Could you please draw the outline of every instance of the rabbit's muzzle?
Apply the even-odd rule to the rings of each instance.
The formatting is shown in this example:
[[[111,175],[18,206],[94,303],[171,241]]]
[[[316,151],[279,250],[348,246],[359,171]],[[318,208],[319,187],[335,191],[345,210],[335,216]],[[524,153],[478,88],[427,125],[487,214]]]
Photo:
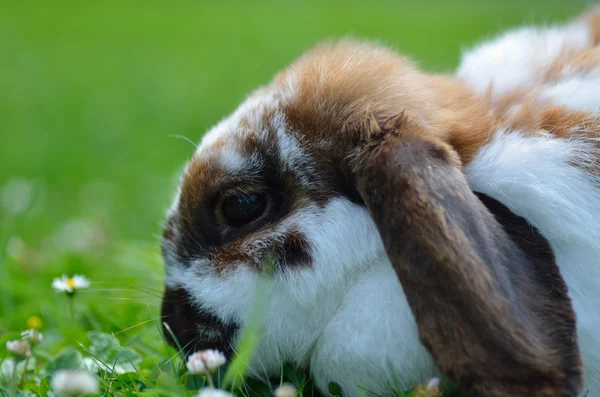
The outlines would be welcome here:
[[[238,326],[233,324],[224,324],[213,315],[208,312],[198,308],[192,303],[188,294],[184,289],[180,288],[175,289],[167,287],[163,297],[161,318],[163,334],[168,343],[187,354],[198,350],[211,349],[218,349],[229,357],[232,352],[232,341]]]

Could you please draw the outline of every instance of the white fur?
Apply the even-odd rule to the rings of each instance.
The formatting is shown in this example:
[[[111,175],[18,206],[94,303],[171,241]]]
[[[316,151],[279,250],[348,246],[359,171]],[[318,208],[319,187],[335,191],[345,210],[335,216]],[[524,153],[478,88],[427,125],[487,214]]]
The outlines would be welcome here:
[[[497,38],[486,42],[463,54],[461,62],[457,72],[457,77],[471,85],[480,94],[490,90],[494,99],[517,89],[527,89],[533,87],[544,77],[544,73],[560,53],[566,49],[579,49],[591,45],[591,35],[586,25],[582,21],[565,26],[542,28],[529,27],[517,29],[503,34]]]
[[[416,324],[394,270],[388,260],[381,260],[376,262],[349,287],[338,310],[330,317],[315,347],[311,360],[312,373],[320,389],[326,391],[329,380],[339,380],[347,395],[359,395],[357,387],[361,387],[379,395],[388,394],[390,385],[401,390],[407,390],[418,384],[423,384],[431,377],[439,374],[425,348],[420,344]]]
[[[250,167],[251,160],[246,157],[241,155],[238,151],[230,149],[227,149],[219,151],[218,161],[218,165],[225,171],[229,173],[234,173],[244,171]]]
[[[219,149],[213,149],[218,140],[225,139],[230,147],[235,147],[241,143],[249,132],[239,126],[242,119],[246,120],[248,124],[252,125],[254,132],[258,138],[264,138],[264,133],[268,130],[262,121],[266,110],[272,110],[277,109],[279,101],[274,93],[264,89],[258,89],[247,98],[233,113],[222,120],[208,131],[203,137],[201,142],[196,151],[196,155],[202,156],[214,152]]]
[[[315,171],[312,166],[311,157],[302,148],[299,141],[299,133],[295,137],[291,131],[286,130],[286,120],[281,112],[276,112],[271,122],[271,128],[276,132],[278,149],[281,156],[282,165],[285,170],[293,173],[299,178],[303,186],[309,189],[314,187],[311,181],[310,175]]]

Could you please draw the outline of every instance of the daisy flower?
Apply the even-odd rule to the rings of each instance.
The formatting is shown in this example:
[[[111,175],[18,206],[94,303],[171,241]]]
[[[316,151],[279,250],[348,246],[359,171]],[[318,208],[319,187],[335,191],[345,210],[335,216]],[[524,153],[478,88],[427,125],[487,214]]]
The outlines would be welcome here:
[[[88,372],[83,370],[59,370],[52,377],[51,386],[53,391],[66,396],[83,396],[93,394],[97,394],[99,391],[99,383],[97,378]]]
[[[37,330],[32,328],[32,329],[27,330],[22,332],[21,335],[22,339],[27,341],[34,345],[43,341],[43,334],[38,331]]]
[[[26,340],[14,340],[6,342],[7,351],[17,358],[27,358],[31,356],[31,344]]]
[[[61,278],[57,278],[53,280],[52,287],[58,292],[64,292],[70,295],[74,294],[77,290],[82,289],[89,287],[90,283],[88,279],[81,275],[75,275],[72,277],[68,277],[64,274]]]
[[[193,374],[209,374],[216,369],[226,363],[226,358],[224,354],[217,350],[213,350],[209,349],[204,351],[193,353],[188,359],[186,365],[189,372]]]

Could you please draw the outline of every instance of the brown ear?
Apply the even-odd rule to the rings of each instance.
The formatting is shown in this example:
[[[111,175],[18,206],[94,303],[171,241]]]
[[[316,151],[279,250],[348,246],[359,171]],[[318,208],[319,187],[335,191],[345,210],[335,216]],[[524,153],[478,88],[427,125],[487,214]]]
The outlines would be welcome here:
[[[373,217],[416,319],[422,343],[427,347],[441,370],[458,384],[463,391],[475,396],[545,396],[576,396],[582,385],[582,367],[576,334],[575,316],[566,287],[549,247],[539,246],[526,235],[518,238],[511,233],[511,226],[503,227],[470,189],[461,171],[456,153],[444,143],[402,136],[396,131],[378,131],[357,147],[350,159],[357,190]],[[540,235],[541,244],[547,244]]]

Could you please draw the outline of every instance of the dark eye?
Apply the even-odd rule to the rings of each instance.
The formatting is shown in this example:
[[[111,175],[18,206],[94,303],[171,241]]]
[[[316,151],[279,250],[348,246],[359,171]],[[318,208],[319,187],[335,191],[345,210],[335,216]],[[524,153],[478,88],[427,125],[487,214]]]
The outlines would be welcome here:
[[[232,227],[238,227],[247,224],[260,217],[266,210],[268,201],[266,196],[261,194],[248,194],[246,195],[241,195],[231,196],[225,199],[222,205],[222,213],[226,224]]]

